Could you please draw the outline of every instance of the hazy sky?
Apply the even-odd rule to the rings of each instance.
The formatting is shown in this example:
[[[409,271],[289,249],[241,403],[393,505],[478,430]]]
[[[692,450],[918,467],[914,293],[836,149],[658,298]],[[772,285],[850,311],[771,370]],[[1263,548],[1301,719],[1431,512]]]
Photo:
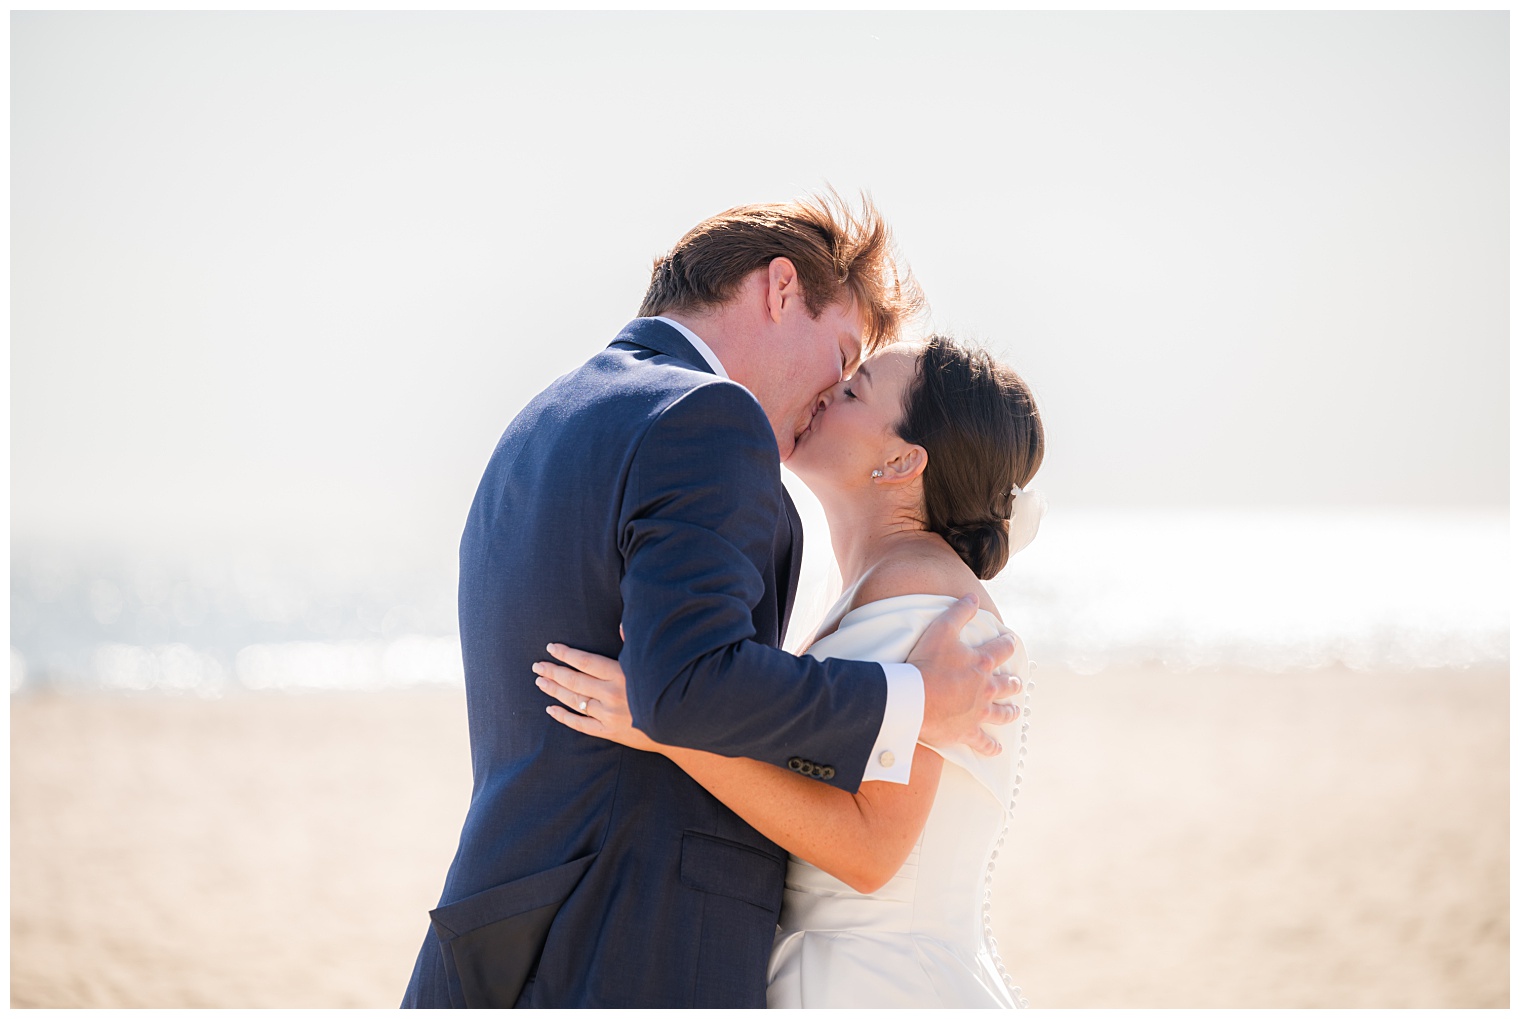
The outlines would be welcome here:
[[[15,532],[120,536],[136,532],[438,534],[451,548],[486,459],[508,420],[536,390],[604,345],[637,308],[652,259],[701,218],[737,203],[785,198],[824,184],[872,192],[932,302],[932,326],[990,344],[1033,383],[1047,420],[1048,451],[1039,482],[1055,505],[1504,505],[1508,490],[1508,23],[1503,12],[1363,14],[87,14],[12,14],[12,506]]]

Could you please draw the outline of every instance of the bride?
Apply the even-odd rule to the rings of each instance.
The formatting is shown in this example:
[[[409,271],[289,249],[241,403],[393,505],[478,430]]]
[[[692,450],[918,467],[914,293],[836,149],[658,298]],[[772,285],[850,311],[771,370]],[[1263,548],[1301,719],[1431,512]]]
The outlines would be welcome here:
[[[1028,721],[1007,724],[993,733],[1010,750],[989,758],[963,747],[917,746],[908,786],[866,781],[854,795],[768,764],[653,743],[631,724],[617,661],[552,644],[549,652],[570,666],[538,662],[539,687],[580,714],[555,704],[547,710],[558,721],[581,732],[665,755],[763,834],[791,852],[781,918],[769,965],[769,1007],[1020,1007],[1026,1005],[997,953],[990,925],[991,881],[1021,781]],[[1015,373],[940,336],[919,346],[892,346],[866,361],[854,376],[825,393],[787,464],[815,492],[826,514],[845,589],[805,651],[815,657],[900,662],[947,604],[973,595],[982,608],[961,635],[972,646],[1007,631],[983,586],[1033,534],[1042,508],[1033,493],[1022,493],[1043,458],[1043,428],[1029,389]],[[1023,677],[1028,661],[1021,643],[1006,669]]]

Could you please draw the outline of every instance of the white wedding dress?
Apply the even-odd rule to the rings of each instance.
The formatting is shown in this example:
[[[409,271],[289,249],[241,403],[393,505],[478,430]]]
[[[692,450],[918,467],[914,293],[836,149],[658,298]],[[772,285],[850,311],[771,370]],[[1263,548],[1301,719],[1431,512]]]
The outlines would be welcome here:
[[[793,855],[789,859],[781,918],[769,968],[768,1007],[847,1008],[920,1007],[1026,1007],[997,952],[991,929],[991,883],[1021,781],[1028,727],[1023,714],[1017,721],[991,731],[1005,747],[1002,755],[982,758],[963,746],[933,748],[946,760],[934,803],[920,839],[901,869],[880,890],[866,895]],[[835,632],[819,640],[807,652],[814,657],[903,662],[922,633],[955,599],[931,595],[908,595],[872,602],[847,613]],[[963,641],[974,646],[1007,631],[990,612],[982,611],[963,629]],[[1025,679],[1024,709],[1027,713],[1028,660],[1020,640],[1016,653],[1002,668]]]

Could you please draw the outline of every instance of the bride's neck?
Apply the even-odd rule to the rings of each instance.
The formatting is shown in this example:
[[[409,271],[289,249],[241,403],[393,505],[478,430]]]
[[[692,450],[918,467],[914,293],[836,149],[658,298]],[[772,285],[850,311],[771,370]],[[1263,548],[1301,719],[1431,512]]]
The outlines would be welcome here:
[[[889,499],[820,499],[828,523],[834,556],[840,570],[843,589],[847,592],[860,582],[870,570],[892,551],[904,544],[920,540],[927,532],[917,506]]]

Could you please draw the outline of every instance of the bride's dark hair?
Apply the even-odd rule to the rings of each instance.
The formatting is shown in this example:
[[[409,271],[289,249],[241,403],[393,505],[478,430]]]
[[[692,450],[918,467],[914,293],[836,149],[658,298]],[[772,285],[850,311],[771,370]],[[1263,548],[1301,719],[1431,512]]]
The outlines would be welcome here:
[[[926,528],[943,536],[981,580],[990,579],[1003,569],[1009,557],[1009,520],[1013,507],[1012,487],[1028,485],[1043,460],[1044,432],[1032,394],[1020,375],[996,362],[986,351],[968,349],[944,336],[931,336],[919,357],[916,376],[904,396],[904,412],[896,431],[903,440],[924,447],[929,457],[923,476]]]

